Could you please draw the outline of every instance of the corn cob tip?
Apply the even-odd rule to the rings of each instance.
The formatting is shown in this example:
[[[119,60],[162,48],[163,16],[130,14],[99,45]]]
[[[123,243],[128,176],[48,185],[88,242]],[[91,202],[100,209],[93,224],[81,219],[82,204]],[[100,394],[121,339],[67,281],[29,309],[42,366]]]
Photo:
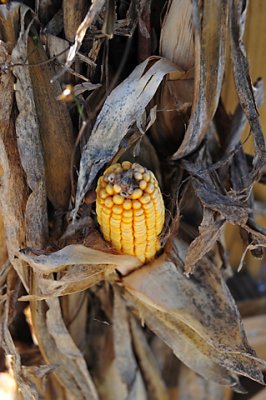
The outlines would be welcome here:
[[[125,161],[120,164],[119,162],[108,167],[98,181],[96,192],[96,212],[99,225],[105,240],[110,241],[113,247],[117,250],[125,254],[136,256],[144,263],[154,257],[160,246],[158,238],[162,230],[164,219],[165,210],[161,192],[154,174],[150,171],[138,164]]]

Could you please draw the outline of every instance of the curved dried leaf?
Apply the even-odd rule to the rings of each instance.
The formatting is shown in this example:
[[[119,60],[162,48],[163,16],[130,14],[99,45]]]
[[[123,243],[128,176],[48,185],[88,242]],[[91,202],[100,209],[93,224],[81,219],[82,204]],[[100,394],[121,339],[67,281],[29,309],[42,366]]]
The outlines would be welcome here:
[[[114,342],[115,364],[120,377],[121,382],[125,386],[127,395],[126,398],[131,399],[139,398],[146,399],[145,392],[141,393],[144,389],[141,384],[142,379],[135,357],[132,347],[131,336],[126,306],[117,291],[115,291],[114,298],[113,321],[113,336]]]
[[[224,282],[219,270],[206,260],[201,262],[201,267],[197,268],[193,276],[189,279],[184,276],[182,269],[170,261],[160,259],[147,267],[141,268],[123,279],[123,284],[134,299],[138,299],[139,306],[145,309],[145,319],[148,325],[152,317],[152,329],[161,331],[158,335],[162,337],[162,328],[166,329],[163,335],[168,337],[167,342],[173,349],[177,345],[176,355],[193,369],[200,373],[189,359],[183,360],[188,356],[184,350],[188,346],[196,347],[203,364],[208,363],[216,365],[212,371],[212,366],[206,376],[213,379],[210,375],[210,370],[217,377],[215,371],[218,365],[226,369],[249,377],[263,383],[262,375],[259,368],[260,361],[248,344],[236,306],[232,297]],[[174,329],[178,329],[178,335],[180,342],[173,335]],[[180,330],[182,334],[183,354],[179,354],[181,350],[181,341]],[[161,328],[156,328],[156,322],[160,320]],[[147,316],[150,312],[153,317]],[[185,343],[189,340],[189,345]]]
[[[129,77],[113,90],[106,100],[104,105],[98,116],[90,137],[86,145],[84,146],[81,159],[76,198],[75,213],[77,211],[86,192],[87,192],[100,169],[115,155],[123,138],[127,133],[129,129],[135,122],[141,131],[142,121],[142,117],[146,107],[154,95],[164,76],[171,71],[176,71],[176,66],[165,59],[159,59],[154,57],[145,61],[136,67]]]
[[[61,88],[58,82],[51,83],[54,71],[50,63],[43,64],[48,61],[48,58],[40,42],[35,43],[33,39],[29,36],[27,44],[27,56],[29,64],[35,64],[42,63],[42,65],[29,69],[29,73],[31,81],[37,115],[39,123],[39,133],[43,148],[47,195],[55,208],[67,208],[69,202],[70,192],[70,176],[71,160],[74,144],[71,119],[69,113],[65,104],[56,99],[61,93]]]
[[[62,316],[59,301],[58,299],[51,299],[47,301],[49,308],[46,315],[47,327],[49,333],[55,342],[57,354],[63,358],[68,370],[69,380],[68,384],[66,386],[66,390],[68,391],[77,398],[97,400],[98,398],[94,385],[90,377],[85,361],[80,351],[76,346],[67,330],[64,322]],[[60,361],[60,366],[63,364]]]
[[[105,264],[98,264],[96,265],[91,265],[73,266],[65,272],[63,276],[57,280],[49,278],[39,278],[38,283],[39,281],[40,295],[35,295],[31,294],[20,297],[19,301],[43,300],[48,298],[62,296],[71,294],[83,291],[95,285],[101,281],[106,279],[114,270],[114,266],[109,267]]]
[[[111,265],[115,268],[119,268],[121,271],[129,269],[134,269],[140,266],[141,264],[140,260],[135,257],[131,256],[119,255],[111,254],[89,248],[82,245],[69,245],[58,251],[47,255],[33,256],[35,255],[28,255],[20,252],[16,255],[21,259],[29,263],[30,266],[37,272],[41,272],[47,274],[54,272],[57,272],[63,269],[67,266],[74,265],[103,265],[101,264]]]
[[[19,353],[17,350],[10,332],[9,328],[9,324],[10,302],[11,298],[8,296],[5,302],[1,313],[0,328],[0,340],[2,349],[4,350],[6,354],[12,354],[13,358],[12,364],[14,376],[17,384],[25,400],[31,400],[33,397],[38,398],[38,394],[34,385],[30,384],[28,380],[24,376],[22,372],[21,358]]]
[[[10,261],[17,272],[26,289],[28,289],[28,269],[24,262],[14,258],[15,254],[19,248],[25,247],[25,243],[26,237],[24,215],[28,192],[22,168],[18,161],[19,159],[14,122],[14,78],[10,71],[1,75],[0,86],[0,91],[2,95],[0,97],[0,162],[3,173],[3,177],[1,178],[0,197],[1,207],[5,229],[6,243]],[[0,42],[0,61],[4,63],[10,61],[4,42]]]
[[[91,25],[96,16],[100,13],[105,3],[105,0],[99,0],[92,2],[92,3],[85,17],[79,26],[76,32],[74,45],[73,43],[69,51],[66,63],[66,68],[70,67],[81,45],[87,30]]]
[[[192,6],[192,2],[185,0],[172,0],[168,2],[167,10],[162,25],[160,39],[160,55],[167,58],[186,71],[193,67],[194,63],[194,43],[193,36],[192,13],[193,9]]]
[[[202,259],[204,255],[208,253],[214,246],[220,237],[225,220],[214,216],[213,212],[208,209],[204,207],[203,214],[203,218],[200,226],[199,227],[199,234],[192,242],[189,246],[186,256],[185,261],[184,271],[188,274],[192,272],[196,263]]]
[[[266,153],[264,137],[260,124],[254,95],[252,85],[249,74],[248,62],[246,57],[242,39],[247,4],[240,0],[233,0],[232,4],[231,21],[230,25],[231,55],[233,70],[235,84],[239,99],[240,104],[244,111],[249,122],[254,138],[254,143],[256,154],[253,160],[253,174],[255,180],[259,179],[259,175],[265,163],[266,157]]]
[[[222,400],[229,399],[226,395],[226,391],[230,390],[211,381],[207,381],[183,364],[180,366],[180,370],[178,379],[179,399],[182,400],[191,400],[195,398],[195,394],[197,396],[197,400]]]
[[[131,316],[130,321],[130,325],[134,350],[137,356],[139,365],[145,380],[148,390],[150,396],[154,400],[167,400],[169,399],[166,387],[164,383],[158,367],[157,363],[151,350],[148,344],[147,340],[143,331],[139,325],[137,324],[136,319]]]
[[[13,68],[13,72],[16,78],[15,92],[17,108],[19,112],[16,121],[16,130],[17,142],[21,163],[26,175],[27,183],[32,192],[28,199],[25,215],[27,226],[27,245],[35,245],[37,242],[39,246],[44,246],[48,233],[48,222],[46,209],[47,205],[46,200],[45,175],[42,147],[39,130],[39,124],[34,97],[30,76],[29,69],[18,65]],[[23,65],[28,56],[27,43],[31,22],[26,29],[26,19],[32,13],[28,7],[21,5],[20,12],[20,34],[15,47],[13,48],[11,56],[14,63]]]
[[[173,351],[176,356],[189,367],[200,375],[208,379],[212,380],[220,384],[232,386],[238,384],[238,379],[234,374],[230,374],[226,369],[218,365],[210,356],[202,339],[197,335],[186,325],[181,322],[172,321],[171,318],[165,318],[165,314],[163,312],[155,311],[153,307],[149,307],[146,303],[142,301],[136,296],[131,293],[127,292],[125,294],[126,299],[134,306],[135,306],[140,317],[154,333],[164,341]]]
[[[70,42],[73,42],[75,38],[77,30],[84,17],[86,13],[86,4],[87,4],[86,0],[64,0],[63,3],[64,30],[66,39]]]
[[[194,96],[190,121],[183,142],[176,152],[171,158],[178,159],[190,153],[199,145],[206,133],[210,122],[213,117],[217,107],[220,95],[224,71],[225,58],[226,36],[228,28],[228,22],[229,2],[226,0],[208,0],[201,3],[197,1],[193,1],[193,18],[195,33],[195,67]]]

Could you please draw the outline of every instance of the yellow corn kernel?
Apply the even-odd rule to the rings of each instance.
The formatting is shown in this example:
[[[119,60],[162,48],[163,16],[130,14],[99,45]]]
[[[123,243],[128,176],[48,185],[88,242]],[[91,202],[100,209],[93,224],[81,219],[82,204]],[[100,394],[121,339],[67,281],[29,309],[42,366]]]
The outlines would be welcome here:
[[[131,199],[135,199],[133,200],[141,198],[142,194],[143,196],[143,192],[142,190],[138,188],[139,189],[135,189],[131,195],[131,197],[130,195]]]
[[[107,197],[104,202],[104,205],[108,208],[112,208],[112,207],[114,203],[112,197]]]
[[[147,172],[143,174],[143,179],[147,182],[149,182],[151,178],[149,172]]]
[[[139,181],[141,181],[143,177],[143,175],[139,172],[135,172],[134,174],[134,178]]]
[[[108,183],[105,189],[105,190],[107,193],[107,194],[112,196],[114,194],[114,190],[113,186],[109,183],[109,185]]]
[[[139,182],[139,186],[141,190],[145,190],[147,186],[147,182],[143,179]]]
[[[156,253],[160,248],[160,242],[158,237],[161,232],[164,222],[164,206],[162,196],[157,181],[152,172],[147,170],[138,164],[126,161],[121,164],[116,164],[109,167],[99,179],[96,190],[96,212],[99,225],[105,240],[110,241],[114,249],[126,254],[137,256],[143,262],[148,261],[154,257]],[[122,179],[124,175],[126,179]]]
[[[99,197],[102,199],[106,199],[108,196],[108,192],[107,194],[106,190],[103,189],[99,191]]]
[[[134,216],[139,216],[144,215],[144,211],[141,207],[140,209],[134,209]]]
[[[131,218],[132,220],[133,215],[133,211],[131,210],[123,210],[123,215],[122,216],[126,218]]]
[[[117,194],[113,196],[113,203],[117,205],[119,205],[123,204],[124,200],[124,198],[120,195]]]
[[[147,204],[151,202],[151,198],[149,194],[146,193],[140,198],[140,202],[143,204]]]
[[[119,194],[121,191],[121,186],[117,185],[119,184],[114,184],[113,189],[115,193]]]
[[[134,200],[132,204],[133,205],[133,209],[135,209],[136,210],[141,208],[141,204],[138,200]]]
[[[123,208],[121,206],[115,205],[112,210],[114,212],[112,213],[118,214],[122,214],[123,210]]]
[[[148,192],[149,194],[153,193],[155,188],[153,184],[154,183],[149,183],[146,188],[145,190],[147,194]]]
[[[123,204],[123,208],[126,210],[130,210],[132,206],[132,201],[130,199],[126,199]]]
[[[132,163],[128,161],[124,161],[123,163],[122,161],[122,168],[125,170],[127,170],[131,169],[132,165]]]

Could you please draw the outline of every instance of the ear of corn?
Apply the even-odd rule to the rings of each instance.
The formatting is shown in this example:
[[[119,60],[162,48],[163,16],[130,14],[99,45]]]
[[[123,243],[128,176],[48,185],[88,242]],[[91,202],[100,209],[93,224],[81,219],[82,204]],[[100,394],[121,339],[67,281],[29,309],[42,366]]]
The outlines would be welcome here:
[[[143,262],[147,261],[154,257],[160,246],[158,237],[162,230],[165,216],[165,210],[161,192],[154,174],[150,171],[138,164],[126,161],[121,164],[117,163],[112,165],[106,169],[103,175],[99,178],[96,191],[97,195],[96,200],[96,210],[98,222],[105,240],[110,241],[113,247],[122,253],[136,256]]]

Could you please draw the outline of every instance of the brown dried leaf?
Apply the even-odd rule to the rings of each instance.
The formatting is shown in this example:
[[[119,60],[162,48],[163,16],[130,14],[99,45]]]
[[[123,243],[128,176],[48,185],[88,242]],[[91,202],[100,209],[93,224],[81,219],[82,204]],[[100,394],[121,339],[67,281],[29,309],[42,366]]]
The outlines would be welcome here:
[[[226,195],[219,193],[213,185],[206,181],[202,182],[202,179],[193,179],[193,186],[195,190],[197,195],[204,206],[214,211],[217,211],[222,216],[229,222],[240,225],[245,225],[247,221],[248,217],[248,210],[245,204],[243,204],[243,198],[238,198],[237,194],[229,193]]]
[[[123,279],[123,284],[131,300],[140,310],[140,314],[152,330],[168,343],[178,357],[186,364],[204,377],[225,384],[237,383],[235,374],[245,375],[259,382],[263,381],[259,366],[263,361],[257,359],[252,349],[248,346],[246,338],[236,306],[222,278],[220,271],[206,259],[201,261],[201,267],[197,269],[191,279],[186,278],[182,272],[182,267],[162,258],[157,260],[151,265],[134,272]]]
[[[178,384],[179,393],[178,400],[191,400],[195,399],[200,400],[226,400],[225,394],[227,389],[222,386],[215,383],[211,381],[207,381],[190,369],[188,369],[183,363],[180,368]]]
[[[66,266],[77,265],[103,265],[101,264],[111,265],[115,268],[119,269],[121,273],[125,273],[142,265],[138,258],[131,256],[111,254],[89,248],[82,245],[69,245],[58,251],[48,255],[41,255],[39,256],[29,255],[19,252],[17,255],[20,259],[26,261],[36,272],[40,272],[46,274],[63,270]]]
[[[186,255],[185,262],[184,271],[188,274],[192,272],[196,263],[202,259],[215,245],[219,239],[221,235],[222,230],[224,226],[225,220],[220,218],[211,211],[204,206],[203,213],[203,218],[200,226],[199,227],[199,234],[192,242],[189,247]]]
[[[64,28],[65,36],[68,41],[73,42],[75,38],[77,30],[82,21],[85,16],[87,7],[87,3],[86,0],[64,0],[63,3],[63,10],[64,24],[63,22]]]
[[[132,347],[130,330],[126,306],[117,291],[115,291],[114,296],[113,323],[114,347],[116,368],[119,374],[122,385],[125,386],[126,398],[132,399],[146,399],[145,389],[142,380],[141,374],[138,368]]]
[[[38,394],[35,387],[31,384],[23,377],[21,361],[20,355],[18,351],[17,351],[8,327],[9,323],[8,317],[10,310],[11,295],[10,297],[9,295],[3,305],[1,305],[0,335],[0,339],[1,345],[6,354],[12,355],[12,364],[14,376],[17,384],[25,400],[32,400],[33,397],[38,398]]]
[[[6,243],[9,255],[9,259],[19,276],[25,287],[28,289],[28,269],[23,261],[14,258],[16,252],[21,248],[25,247],[26,243],[26,239],[24,215],[28,193],[22,168],[19,162],[19,156],[17,148],[16,135],[14,123],[14,113],[13,94],[14,78],[9,70],[5,74],[1,74],[0,87],[0,118],[1,122],[0,129],[0,162],[3,173],[1,180],[0,197],[1,207],[5,229]],[[0,62],[9,62],[10,58],[7,53],[6,47],[2,41],[0,44]]]
[[[85,292],[81,292],[62,297],[60,300],[63,318],[70,334],[76,345],[80,349],[84,350],[84,343],[86,343],[87,339],[88,313],[88,309],[89,291]]]
[[[20,66],[13,67],[13,72],[17,79],[15,88],[16,102],[19,113],[16,119],[16,131],[18,148],[20,156],[21,163],[26,175],[28,187],[32,190],[28,199],[25,212],[27,235],[27,244],[44,246],[48,233],[48,223],[46,209],[46,199],[45,176],[42,148],[39,132],[39,125],[29,72],[28,68],[24,68]],[[25,18],[29,16],[30,10],[21,4],[20,13],[20,35],[15,47],[13,48],[11,58],[14,63],[23,63],[27,58],[27,48],[28,28],[25,27]]]
[[[176,159],[183,157],[193,151],[200,144],[206,133],[217,107],[220,95],[224,71],[225,55],[226,35],[228,28],[228,19],[229,3],[225,0],[207,0],[202,3],[194,2],[193,13],[193,18],[195,33],[195,67],[194,96],[190,121],[183,141],[181,145],[171,158]]]
[[[5,4],[0,4],[0,36],[1,40],[5,42],[11,49],[15,46],[19,32],[20,7],[20,4],[12,2],[11,4],[8,4],[8,8]]]
[[[105,0],[95,0],[91,5],[84,19],[77,29],[74,43],[71,47],[68,54],[67,60],[65,66],[66,68],[70,67],[81,45],[87,30],[89,28],[96,17],[101,11],[105,3]]]
[[[62,277],[56,280],[51,278],[44,278],[40,277],[38,281],[39,282],[40,294],[36,295],[31,294],[23,296],[19,299],[20,301],[41,300],[48,298],[68,295],[71,294],[83,291],[95,285],[101,281],[106,279],[114,270],[115,267],[111,266],[111,268],[105,264],[98,264],[94,265],[90,265],[72,266],[66,271]]]
[[[81,353],[73,341],[67,330],[64,322],[62,316],[59,301],[58,299],[51,299],[46,301],[49,307],[46,315],[48,332],[55,341],[58,356],[65,360],[65,365],[68,365],[68,369],[69,381],[65,388],[77,398],[84,399],[99,399],[95,388],[91,379],[84,359]],[[60,366],[62,365],[62,359]]]
[[[74,146],[74,142],[72,128],[72,123],[66,105],[56,99],[61,93],[61,88],[58,82],[50,83],[55,71],[48,62],[47,64],[29,69],[37,115],[39,123],[39,129],[41,140],[43,146],[47,195],[55,208],[62,208],[67,209],[70,196],[70,178],[71,158]],[[41,43],[35,43],[32,38],[28,38],[28,46],[27,51],[29,63],[32,64],[42,63],[48,60]]]
[[[135,68],[131,75],[118,86],[112,92],[108,97],[101,111],[98,116],[90,137],[83,149],[81,160],[76,197],[75,213],[77,212],[82,200],[100,169],[115,155],[123,138],[126,134],[131,126],[135,123],[141,132],[145,133],[145,127],[142,127],[142,118],[145,108],[154,95],[164,76],[171,71],[176,71],[176,66],[165,59],[160,59],[154,57],[147,60]]]
[[[157,363],[151,350],[146,339],[144,332],[138,324],[135,318],[131,316],[130,321],[130,325],[134,350],[136,354],[138,361],[139,366],[143,375],[148,391],[150,397],[154,400],[165,400],[169,399],[166,387],[161,376]]]
[[[255,156],[253,160],[253,171],[252,175],[255,180],[258,180],[266,159],[266,153],[264,137],[259,121],[257,109],[252,86],[249,74],[248,62],[246,57],[242,39],[243,35],[243,28],[245,21],[246,12],[247,8],[247,4],[241,0],[234,0],[232,3],[232,7],[230,28],[231,50],[231,55],[234,78],[240,104],[245,113],[250,125],[252,132],[254,136]]]
[[[6,263],[8,261],[9,264],[8,258],[6,244],[5,232],[3,223],[3,219],[1,211],[0,212],[0,288],[2,285],[1,286],[2,273],[2,269]]]
[[[194,64],[194,45],[192,23],[192,10],[193,12],[192,2],[185,0],[172,0],[168,2],[167,9],[162,25],[160,39],[160,55],[170,60],[186,71],[192,68]]]

